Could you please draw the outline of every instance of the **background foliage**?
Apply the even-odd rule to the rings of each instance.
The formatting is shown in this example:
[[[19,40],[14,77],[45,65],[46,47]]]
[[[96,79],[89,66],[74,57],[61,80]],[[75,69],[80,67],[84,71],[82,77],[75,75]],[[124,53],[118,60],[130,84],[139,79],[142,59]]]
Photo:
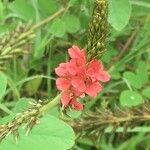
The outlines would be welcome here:
[[[55,75],[54,70],[57,65],[67,59],[67,48],[74,44],[80,45],[82,47],[86,46],[88,25],[92,12],[94,0],[15,0],[11,2],[4,0],[0,2],[0,37],[12,30],[17,26],[18,22],[37,24],[41,21],[52,15],[62,7],[65,7],[65,11],[58,17],[36,30],[36,36],[32,42],[24,46],[24,50],[26,50],[30,53],[21,57],[15,57],[4,64],[5,68],[4,72],[0,72],[0,122],[4,123],[11,119],[15,114],[24,110],[29,107],[29,101],[35,102],[39,99],[47,99],[53,97],[58,93],[55,87]],[[108,104],[109,107],[113,109],[116,104],[122,107],[126,106],[130,107],[134,106],[138,106],[150,100],[150,41],[150,14],[150,4],[149,0],[109,0],[109,13],[108,17],[109,27],[108,43],[107,50],[101,58],[113,79],[104,88],[97,98],[92,101],[90,97],[86,97],[86,105],[83,114],[97,107],[98,109],[103,106]],[[147,123],[141,125],[138,133],[128,133],[124,136],[117,133],[112,134],[108,133],[104,134],[99,142],[95,143],[91,138],[86,137],[75,140],[75,135],[71,127],[66,123],[58,119],[59,111],[57,107],[51,110],[40,120],[40,124],[36,125],[27,138],[24,134],[24,130],[21,129],[21,137],[17,146],[14,144],[11,136],[7,138],[0,145],[0,150],[9,150],[7,149],[17,150],[34,149],[39,150],[43,149],[61,150],[69,149],[74,145],[73,149],[78,150],[89,150],[99,148],[106,150],[108,149],[123,150],[150,149],[150,135],[142,132],[148,126]],[[69,109],[66,113],[73,118],[79,118],[81,113]]]

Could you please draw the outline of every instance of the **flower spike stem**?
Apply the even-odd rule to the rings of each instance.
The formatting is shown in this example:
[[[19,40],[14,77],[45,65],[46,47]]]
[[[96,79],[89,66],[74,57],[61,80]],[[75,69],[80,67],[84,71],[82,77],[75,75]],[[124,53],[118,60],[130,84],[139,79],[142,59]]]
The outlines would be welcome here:
[[[2,125],[0,125],[0,143],[7,135],[12,134],[17,138],[19,137],[19,133],[18,131],[22,124],[26,124],[26,134],[30,133],[29,132],[33,127],[36,123],[39,117],[40,116],[45,112],[49,110],[58,104],[60,100],[60,95],[57,95],[53,100],[44,102],[42,101],[40,101],[36,104],[31,104],[34,105],[30,108],[16,115],[16,117],[7,123]]]
[[[45,105],[42,107],[41,106],[40,113],[41,114],[49,110],[58,104],[60,100],[60,95],[61,94],[57,95],[54,99],[50,101]]]

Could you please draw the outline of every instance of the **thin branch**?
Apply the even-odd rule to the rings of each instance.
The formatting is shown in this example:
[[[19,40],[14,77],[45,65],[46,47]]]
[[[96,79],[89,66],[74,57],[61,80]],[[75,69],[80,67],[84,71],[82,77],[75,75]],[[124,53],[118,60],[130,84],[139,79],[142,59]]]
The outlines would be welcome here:
[[[61,14],[63,13],[61,12],[64,12],[66,8],[61,8],[60,10],[55,13],[44,20],[37,24],[32,27],[31,30],[34,30],[46,24]]]
[[[61,14],[62,14],[63,11],[65,11],[65,8],[62,8],[55,13],[44,20],[35,25],[31,25],[31,23],[26,24],[28,25],[24,25],[21,23],[19,23],[17,27],[14,30],[7,34],[3,35],[0,39],[0,70],[5,70],[5,68],[3,68],[4,64],[5,61],[8,60],[12,59],[15,56],[26,54],[28,53],[28,49],[30,49],[31,42],[32,40],[35,36],[34,30],[35,30],[40,27],[46,24],[50,21],[52,20]]]

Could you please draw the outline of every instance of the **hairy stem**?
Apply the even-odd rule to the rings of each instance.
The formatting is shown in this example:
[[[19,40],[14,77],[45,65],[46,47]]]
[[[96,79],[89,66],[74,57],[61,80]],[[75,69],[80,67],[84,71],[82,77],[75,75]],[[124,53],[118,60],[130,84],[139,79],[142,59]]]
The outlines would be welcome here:
[[[48,103],[42,107],[41,106],[40,113],[43,113],[49,110],[58,104],[60,99],[60,94],[58,95],[51,101],[48,102],[50,103]]]
[[[45,102],[41,101],[40,101],[36,104],[32,105],[34,106],[30,108],[23,112],[16,115],[16,117],[7,123],[3,125],[0,125],[0,141],[6,137],[7,135],[12,134],[15,136],[17,135],[16,139],[17,138],[19,137],[19,131],[18,133],[19,128],[22,124],[26,124],[26,133],[28,133],[36,123],[36,119],[37,121],[39,117],[45,112],[49,110],[54,107],[59,103],[60,95],[57,95],[53,100]]]
[[[150,122],[150,103],[148,102],[144,102],[146,103],[140,106],[141,107],[125,108],[120,108],[116,106],[117,107],[113,110],[107,109],[102,110],[98,110],[94,112],[90,112],[82,117],[78,120],[73,120],[75,121],[71,122],[71,126],[75,128],[79,133],[90,134],[94,135],[98,135],[105,131],[108,127],[111,127],[112,131],[116,131],[118,128],[123,126],[123,127],[125,131],[130,127],[132,127],[132,128],[141,124],[141,123],[148,122],[146,123]]]

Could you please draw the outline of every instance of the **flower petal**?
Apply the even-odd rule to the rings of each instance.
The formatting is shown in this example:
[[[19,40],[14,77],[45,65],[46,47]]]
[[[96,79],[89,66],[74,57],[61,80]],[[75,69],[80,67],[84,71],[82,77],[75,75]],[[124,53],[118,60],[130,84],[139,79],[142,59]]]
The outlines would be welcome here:
[[[68,50],[68,52],[71,58],[78,59],[85,59],[85,54],[83,50],[82,50],[77,46],[73,45],[71,49],[70,47]]]
[[[102,90],[102,87],[100,83],[98,82],[93,82],[95,83],[91,83],[91,84],[87,86],[86,90],[86,94],[90,95],[88,96],[96,97],[98,93]]]
[[[83,104],[82,104],[75,99],[72,99],[70,103],[70,104],[72,107],[73,108],[77,110],[83,110]]]
[[[103,69],[103,66],[101,62],[99,60],[93,59],[95,60],[92,60],[89,64],[87,68],[86,74],[92,78],[93,78],[97,79],[99,74],[99,71],[100,73]]]
[[[55,73],[59,76],[65,76],[67,72],[66,67],[67,63],[62,63],[55,69]]]
[[[65,90],[69,88],[71,84],[69,80],[62,78],[58,78],[56,81],[56,85],[59,90]]]
[[[74,45],[73,44],[72,48],[70,48],[69,47],[68,52],[71,58],[80,58],[81,52],[80,48]]]
[[[98,77],[97,75],[98,80],[103,81],[101,82],[106,82],[110,80],[110,76],[108,72],[104,71],[100,71],[102,72],[99,72]]]
[[[72,75],[76,75],[78,68],[76,64],[77,63],[71,60],[67,65],[67,69],[68,73]]]
[[[73,87],[79,91],[79,92],[83,92],[87,89],[86,88],[84,81],[81,79],[75,78],[77,79],[72,79],[71,83]]]
[[[69,103],[71,99],[69,91],[65,91],[61,93],[61,102],[64,107],[66,107]]]
[[[94,69],[92,68],[96,69],[95,68],[102,70],[103,70],[103,65],[101,61],[94,59],[91,61],[90,62],[88,66],[88,69],[91,69],[89,68]]]

